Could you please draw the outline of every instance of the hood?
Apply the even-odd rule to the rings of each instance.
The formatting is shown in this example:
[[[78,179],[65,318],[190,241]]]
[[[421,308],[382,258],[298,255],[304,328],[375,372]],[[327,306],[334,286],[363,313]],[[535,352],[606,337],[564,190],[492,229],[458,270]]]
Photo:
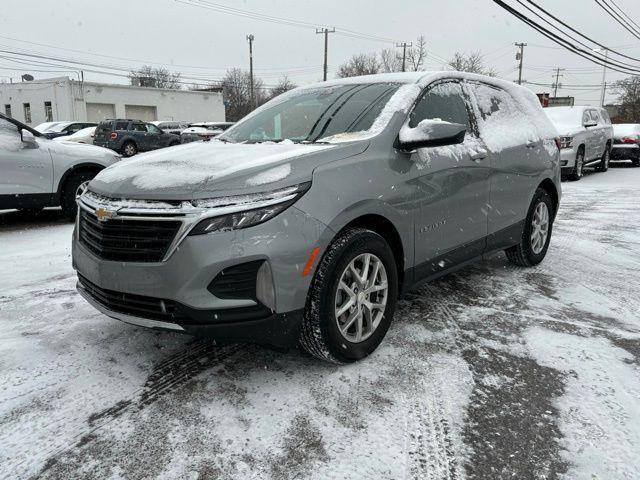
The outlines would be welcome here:
[[[554,124],[559,136],[574,136],[577,134],[585,131],[584,127],[571,124]]]
[[[102,195],[115,198],[158,200],[187,200],[217,197],[231,195],[256,193],[293,185],[311,180],[313,171],[318,165],[345,158],[362,152],[368,147],[368,142],[355,142],[337,145],[321,144],[296,144],[289,142],[253,144],[232,144],[213,140],[209,142],[197,142],[141,154],[118,163],[100,172],[90,184],[90,190]]]
[[[39,141],[46,142],[51,151],[57,153],[70,157],[91,162],[92,161],[102,164],[106,162],[110,164],[120,158],[118,154],[112,150],[98,146],[68,141],[60,141],[44,139],[39,139]]]

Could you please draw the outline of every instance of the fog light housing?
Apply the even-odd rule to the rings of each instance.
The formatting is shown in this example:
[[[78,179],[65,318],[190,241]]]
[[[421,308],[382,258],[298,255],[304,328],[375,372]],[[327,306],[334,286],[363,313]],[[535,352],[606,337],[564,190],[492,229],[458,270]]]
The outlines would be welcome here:
[[[275,311],[275,290],[273,280],[271,267],[268,261],[264,261],[258,270],[256,277],[256,299],[272,311]]]

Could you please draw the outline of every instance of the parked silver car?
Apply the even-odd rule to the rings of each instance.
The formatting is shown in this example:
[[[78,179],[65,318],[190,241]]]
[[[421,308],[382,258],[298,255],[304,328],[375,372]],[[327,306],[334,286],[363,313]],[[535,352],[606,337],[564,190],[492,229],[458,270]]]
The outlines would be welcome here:
[[[594,167],[599,171],[604,172],[608,170],[613,139],[613,130],[609,116],[605,109],[598,107],[576,106],[568,107],[551,107],[543,109],[557,129],[561,139],[561,159],[562,175],[574,180],[579,180],[583,175],[585,167]]]
[[[20,122],[0,114],[0,209],[16,209],[37,211],[45,207],[60,205],[67,216],[75,218],[77,209],[76,196],[78,190],[104,168],[118,161],[120,156],[109,150],[90,145],[74,144],[70,142],[60,142],[48,139],[39,132]]]
[[[298,343],[314,356],[336,362],[351,362],[365,357],[379,345],[391,324],[398,296],[420,283],[453,271],[491,252],[504,250],[510,262],[523,266],[537,265],[546,255],[561,194],[558,138],[531,91],[493,78],[456,72],[418,72],[343,79],[295,89],[270,101],[214,140],[189,144],[123,161],[101,172],[78,200],[80,208],[73,243],[73,262],[81,295],[106,315],[137,325],[212,336],[220,341],[250,341],[287,348]]]
[[[175,121],[166,120],[162,121],[156,121],[150,122],[158,127],[162,130],[167,133],[171,133],[179,136],[181,132],[186,128],[188,128],[189,124],[188,122],[180,121]]]

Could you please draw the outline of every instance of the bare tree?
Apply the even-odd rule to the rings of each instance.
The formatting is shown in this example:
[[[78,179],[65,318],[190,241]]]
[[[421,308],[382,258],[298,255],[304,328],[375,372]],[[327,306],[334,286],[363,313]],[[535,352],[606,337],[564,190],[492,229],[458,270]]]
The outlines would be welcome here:
[[[456,52],[449,64],[454,70],[472,73],[476,73],[491,76],[496,76],[497,72],[493,68],[485,66],[482,54],[478,51],[467,54]]]
[[[229,121],[238,121],[254,109],[251,100],[251,88],[250,73],[239,68],[234,68],[227,71],[224,77],[218,86],[222,87],[224,100],[226,108],[226,119]],[[263,104],[268,98],[267,92],[265,91],[262,80],[254,77],[254,87],[256,106]]]
[[[369,75],[379,73],[382,67],[375,53],[371,53],[369,54],[360,54],[352,56],[348,61],[344,63],[338,68],[337,77],[342,78],[363,75]]]
[[[408,64],[410,69],[414,71],[419,71],[423,69],[427,54],[426,41],[424,35],[420,35],[417,39],[416,42],[412,48],[408,50],[407,55]]]
[[[397,72],[401,71],[402,67],[402,58],[400,54],[396,50],[392,49],[383,49],[380,53],[380,68],[381,72],[388,73],[393,72]]]
[[[632,76],[623,80],[617,81],[614,85],[614,91],[618,94],[619,108],[614,120],[620,123],[640,123],[640,76]]]
[[[269,96],[271,99],[281,94],[293,89],[298,86],[292,82],[286,75],[283,75],[278,82],[274,87],[270,89]]]
[[[148,65],[145,65],[138,69],[131,71],[128,76],[132,85],[147,87],[163,88],[170,89],[180,89],[181,85],[180,78],[181,74],[177,72],[171,72],[165,68],[161,67],[156,68]]]

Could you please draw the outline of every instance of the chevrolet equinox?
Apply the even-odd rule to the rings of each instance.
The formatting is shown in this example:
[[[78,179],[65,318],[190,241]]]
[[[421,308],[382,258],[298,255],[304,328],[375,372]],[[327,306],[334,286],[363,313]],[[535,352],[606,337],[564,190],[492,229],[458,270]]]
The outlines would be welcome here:
[[[538,264],[546,255],[560,198],[559,140],[534,94],[514,84],[482,76],[455,72],[418,72],[342,79],[294,89],[266,103],[210,143],[192,143],[119,162],[98,174],[78,200],[79,209],[73,243],[73,264],[78,273],[78,290],[85,299],[104,314],[135,325],[210,336],[220,341],[248,341],[283,348],[299,345],[321,359],[342,363],[362,359],[377,348],[391,325],[398,297],[417,284],[453,271],[489,253],[504,250],[509,261],[524,268]]]

